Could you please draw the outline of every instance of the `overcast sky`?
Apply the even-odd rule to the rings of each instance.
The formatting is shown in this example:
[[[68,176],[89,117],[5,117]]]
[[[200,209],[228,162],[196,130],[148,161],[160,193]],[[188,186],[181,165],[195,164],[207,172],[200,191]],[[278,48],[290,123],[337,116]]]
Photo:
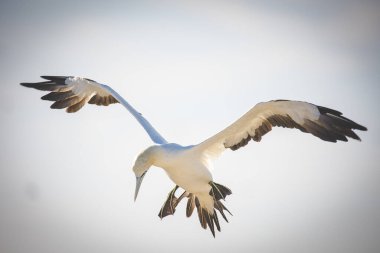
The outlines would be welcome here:
[[[0,252],[18,252],[191,252],[355,252],[374,253],[380,251],[380,143],[379,97],[380,91],[380,2],[366,0],[303,1],[299,0],[271,1],[0,1],[0,72],[2,77],[0,107],[1,126],[0,137]],[[234,215],[228,223],[221,221],[222,232],[214,237],[200,227],[197,215],[186,219],[185,202],[179,205],[175,215],[161,220],[157,215],[168,193],[174,185],[160,168],[152,168],[144,179],[137,202],[132,202],[136,179],[131,169],[136,155],[152,143],[138,123],[119,104],[106,107],[87,106],[74,115],[49,108],[49,102],[38,99],[46,93],[21,87],[20,82],[39,81],[39,75],[76,75],[90,78],[111,86],[147,117],[167,140],[185,145],[196,144],[227,126],[259,102],[274,99],[292,99],[310,102],[339,110],[346,116],[369,128],[369,132],[358,132],[363,142],[328,143],[295,130],[277,129],[266,135],[260,143],[252,143],[236,152],[226,151],[215,163],[214,180],[233,189],[225,204]]]

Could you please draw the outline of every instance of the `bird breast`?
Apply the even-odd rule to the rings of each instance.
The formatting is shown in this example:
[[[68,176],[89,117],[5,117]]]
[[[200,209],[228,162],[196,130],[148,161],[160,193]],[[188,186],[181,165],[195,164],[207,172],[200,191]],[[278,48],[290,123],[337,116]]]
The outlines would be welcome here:
[[[212,181],[212,176],[209,170],[202,161],[202,157],[194,157],[193,152],[186,152],[190,147],[184,147],[177,145],[167,144],[163,146],[159,156],[156,157],[154,165],[161,168],[165,170],[171,180],[176,184],[185,190],[191,193],[204,192],[209,192],[210,189],[209,182]]]

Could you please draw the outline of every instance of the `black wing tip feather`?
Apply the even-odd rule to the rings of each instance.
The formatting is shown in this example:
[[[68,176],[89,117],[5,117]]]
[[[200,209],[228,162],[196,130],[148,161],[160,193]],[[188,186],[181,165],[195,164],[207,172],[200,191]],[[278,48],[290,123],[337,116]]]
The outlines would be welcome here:
[[[66,99],[70,97],[75,96],[75,92],[74,94],[70,89],[69,91],[63,92],[51,92],[41,97],[42,100],[52,101],[56,101]]]
[[[343,116],[341,112],[325,107],[321,106],[317,106],[318,109],[321,115],[325,115],[330,118],[332,118],[334,117],[338,119],[346,122],[345,126],[348,128],[356,130],[365,131],[367,131],[367,128]],[[361,139],[358,136],[359,140]]]
[[[48,80],[54,83],[61,85],[66,85],[66,80],[72,76],[42,76],[40,77],[46,80]]]
[[[51,91],[55,90],[59,87],[65,86],[66,84],[65,82],[68,77],[69,79],[69,76],[39,76],[42,78],[48,81],[34,82],[21,82],[20,85],[29,88],[33,88],[44,91]]]
[[[325,107],[320,106],[316,106],[320,113],[319,117],[317,121],[311,120],[305,120],[305,123],[301,125],[306,131],[321,139],[325,141],[332,142],[342,141],[346,142],[348,141],[347,137],[360,141],[361,141],[360,137],[353,130],[367,131],[367,128],[343,116],[341,112]]]
[[[337,116],[341,116],[342,114],[341,112],[333,109],[321,106],[316,106],[321,114],[325,114],[329,113]]]
[[[52,81],[55,80],[59,80],[66,79],[72,76],[53,76],[47,75],[43,75],[39,77],[41,77],[41,78]]]
[[[35,88],[35,87],[37,83],[22,82],[21,84],[20,82],[20,85],[28,88]]]
[[[22,82],[19,84],[25,87],[30,87],[35,88],[33,87],[39,85],[48,84],[52,82],[50,81],[44,81],[40,82]]]

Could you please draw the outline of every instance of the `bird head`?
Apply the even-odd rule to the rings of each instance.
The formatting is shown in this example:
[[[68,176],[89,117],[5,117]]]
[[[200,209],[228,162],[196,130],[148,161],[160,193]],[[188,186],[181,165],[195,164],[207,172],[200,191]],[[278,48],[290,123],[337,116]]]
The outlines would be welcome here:
[[[152,166],[153,162],[153,157],[154,157],[152,152],[153,148],[151,147],[141,153],[137,158],[133,167],[133,170],[135,174],[136,178],[136,184],[134,200],[136,201],[140,187],[145,176],[150,167]]]

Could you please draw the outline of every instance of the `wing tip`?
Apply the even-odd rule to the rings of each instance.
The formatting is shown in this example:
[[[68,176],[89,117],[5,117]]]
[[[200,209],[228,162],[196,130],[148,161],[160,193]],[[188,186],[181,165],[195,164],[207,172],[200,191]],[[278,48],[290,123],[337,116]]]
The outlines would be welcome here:
[[[357,124],[359,126],[355,129],[357,130],[364,131],[368,131],[367,127]]]
[[[54,81],[52,80],[56,79],[66,79],[70,77],[71,76],[53,76],[47,75],[44,75],[40,76],[40,77],[46,80]]]
[[[26,87],[30,88],[30,83],[22,82],[21,81],[20,85]]]
[[[43,85],[48,83],[46,82],[21,82],[20,85],[26,87],[31,88],[35,88],[39,86],[39,85]]]
[[[340,119],[345,121],[350,124],[351,128],[357,130],[363,131],[367,131],[368,130],[366,127],[359,124],[343,116],[343,115],[344,114],[339,111],[329,108],[321,106],[317,106],[318,111],[323,115],[328,115],[326,116],[332,115]]]

